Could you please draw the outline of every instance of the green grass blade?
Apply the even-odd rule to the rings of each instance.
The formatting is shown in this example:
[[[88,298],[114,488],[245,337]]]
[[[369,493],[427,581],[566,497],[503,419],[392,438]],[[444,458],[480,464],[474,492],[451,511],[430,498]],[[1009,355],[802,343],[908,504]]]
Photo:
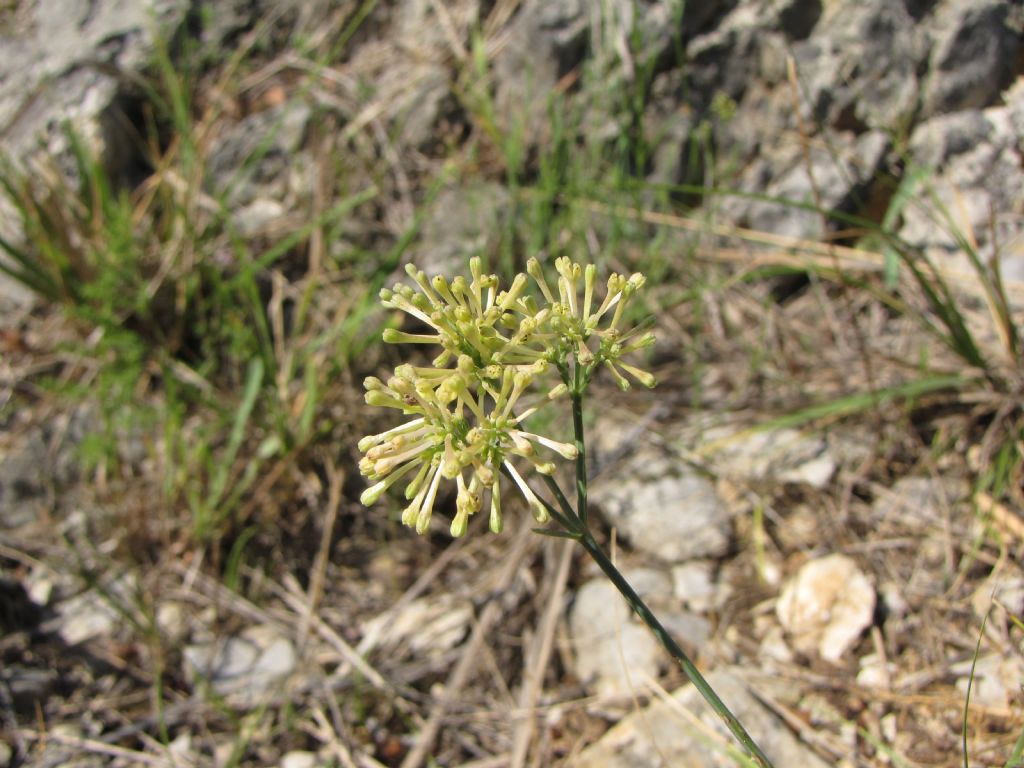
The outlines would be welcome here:
[[[964,768],[969,768],[968,741],[969,709],[972,690],[975,677],[976,667],[989,614],[986,612],[979,630],[975,648],[970,669],[965,696],[962,720],[962,738],[963,764]]]
[[[1024,764],[1024,729],[1023,727],[1017,740],[1013,751],[1010,757],[1003,768],[1021,768]]]
[[[249,362],[243,396],[236,413],[227,445],[224,452],[217,463],[209,492],[209,508],[215,508],[223,496],[230,472],[247,431],[248,423],[263,383],[264,366],[261,358],[254,358]]]
[[[928,394],[944,391],[958,391],[976,380],[956,374],[945,374],[925,377],[874,392],[862,392],[812,405],[794,412],[761,423],[745,431],[753,433],[791,427],[798,427],[824,419],[834,419],[849,416],[889,402],[909,400]]]

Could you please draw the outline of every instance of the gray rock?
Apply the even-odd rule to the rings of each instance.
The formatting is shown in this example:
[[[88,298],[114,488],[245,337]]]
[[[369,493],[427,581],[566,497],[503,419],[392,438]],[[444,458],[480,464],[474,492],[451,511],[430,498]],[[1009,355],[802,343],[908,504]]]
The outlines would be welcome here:
[[[911,476],[898,479],[888,491],[880,492],[872,507],[872,519],[877,522],[887,521],[898,523],[907,529],[923,533],[929,530],[940,530],[944,525],[951,506],[967,495],[968,489],[963,481],[952,478]]]
[[[709,461],[716,474],[731,479],[805,484],[817,488],[825,488],[835,471],[836,461],[829,452],[827,442],[823,437],[805,434],[793,429],[780,429],[772,431],[744,434],[741,440],[729,440],[724,430],[712,430],[704,434],[706,439],[712,442],[722,439],[722,448],[710,455]]]
[[[61,619],[58,631],[63,641],[69,645],[74,645],[100,637],[108,636],[113,633],[119,618],[114,608],[93,593],[86,593],[60,603],[59,608]]]
[[[218,695],[227,696],[242,706],[252,706],[281,686],[297,666],[297,654],[291,641],[269,626],[255,626],[222,641],[189,645],[184,648],[185,677],[194,688],[206,681]]]
[[[311,114],[310,108],[303,103],[292,101],[248,116],[219,134],[212,146],[208,160],[208,171],[211,188],[218,194],[222,194],[229,205],[237,208],[261,199],[280,203],[290,196],[296,184],[291,175],[296,170],[295,159],[303,145]]]
[[[717,591],[712,576],[712,563],[705,561],[693,561],[672,567],[673,592],[676,598],[695,611],[702,612],[710,609],[714,604]]]
[[[58,123],[70,118],[87,138],[96,142],[113,170],[127,159],[121,152],[132,144],[119,132],[114,114],[122,88],[115,71],[138,72],[152,53],[151,31],[154,25],[166,31],[174,29],[184,17],[188,4],[183,0],[105,0],[86,4],[64,0],[42,0],[29,4],[26,14],[8,34],[0,37],[0,145],[18,156],[33,148],[41,137],[63,149]]]
[[[919,203],[905,207],[899,235],[911,245],[923,251],[940,265],[957,269],[968,278],[975,272],[963,253],[962,240],[972,238],[977,242],[979,259],[985,264],[997,255],[1004,280],[1024,283],[1024,251],[1014,245],[1024,234],[1018,190],[1024,187],[1024,156],[1020,139],[1024,134],[1024,81],[1004,93],[1005,105],[938,116],[921,123],[910,137],[910,155],[914,165],[930,172],[913,192]]]
[[[574,653],[570,662],[575,675],[597,695],[615,697],[634,694],[643,689],[673,662],[645,624],[634,613],[614,586],[603,577],[586,582],[578,591],[569,612],[570,637]],[[680,609],[680,602],[673,594],[672,580],[666,571],[656,568],[624,568],[622,574],[640,597],[654,612],[666,630],[688,653],[695,654],[705,646],[712,633],[712,627],[708,619]]]
[[[689,612],[676,610],[672,611],[659,610],[658,615],[659,619],[672,638],[692,657],[696,657],[703,652],[712,635],[713,629],[711,622],[702,616]],[[666,663],[670,663],[666,655]]]
[[[386,105],[384,115],[395,128],[394,134],[397,142],[402,146],[424,149],[437,139],[437,129],[441,122],[456,109],[452,92],[452,78],[447,68],[436,62],[411,60],[407,68],[389,68],[376,83],[378,99]]]
[[[630,0],[607,0],[601,3],[584,4],[588,14],[589,47],[586,64],[593,72],[605,74],[610,80],[595,76],[594,84],[601,90],[592,94],[595,100],[608,99],[608,85],[622,85],[635,82],[643,69],[665,58],[674,44],[695,34],[707,18],[718,10],[719,2],[686,5],[670,0],[652,0],[642,3],[635,3]]]
[[[198,4],[185,0],[39,0],[15,3],[17,9],[0,24],[0,152],[26,168],[40,151],[56,158],[63,172],[75,177],[64,125],[69,124],[86,147],[95,153],[115,184],[132,184],[141,171],[136,132],[129,117],[140,97],[135,82],[152,60],[155,50],[153,33],[172,41],[189,12]],[[248,18],[231,20],[227,3],[204,3],[203,19],[211,22],[204,39],[213,46],[219,45],[221,35],[229,35],[260,17],[259,3],[245,2]],[[32,293],[0,272],[0,310],[27,308],[35,302]],[[11,210],[0,202],[0,234],[18,244],[24,237]]]
[[[617,472],[615,481],[600,481],[592,486],[591,499],[634,548],[670,564],[697,558],[713,558],[725,554],[729,547],[731,528],[730,518],[711,482],[680,462],[670,462],[662,457],[640,452]]]
[[[673,586],[671,578],[668,573],[659,568],[641,567],[633,567],[631,568],[622,568],[622,572],[641,599],[651,605],[661,604],[671,600],[673,593]]]
[[[920,31],[903,3],[886,0],[864,0],[860,2],[826,3],[824,13],[810,37],[794,45],[794,55],[805,99],[810,107],[811,116],[836,130],[888,129],[909,123],[917,106],[918,88],[917,71],[925,53],[925,44]]]
[[[965,697],[969,684],[972,704],[1008,710],[1019,694],[1021,682],[1024,677],[1024,665],[1018,656],[1008,654],[1004,655],[991,654],[980,657],[975,661],[971,659],[954,665],[952,670],[958,677],[956,686]],[[972,662],[974,667],[972,680]]]
[[[686,48],[690,71],[689,85],[706,106],[719,93],[734,99],[739,99],[756,79],[760,68],[760,50],[764,39],[773,25],[772,17],[756,7],[741,3],[709,31],[694,38]]]
[[[698,118],[693,111],[675,108],[675,94],[680,88],[681,75],[674,70],[657,76],[652,86],[652,98],[645,113],[646,139],[653,148],[652,168],[648,176],[649,181],[658,184],[678,184],[696,182],[704,171],[701,167],[693,167],[693,161],[697,159],[690,149],[694,140]]]
[[[329,96],[324,103],[339,110],[348,124],[346,131],[358,131],[369,124],[386,129],[388,142],[394,142],[398,149],[412,149],[429,152],[448,141],[444,127],[461,120],[461,107],[453,92],[456,74],[463,71],[461,63],[453,66],[452,57],[468,54],[473,34],[480,29],[479,4],[474,2],[439,5],[429,0],[403,0],[393,5],[386,33],[357,46],[345,71],[336,82],[344,98],[337,102]],[[438,18],[438,8],[445,9],[444,19]],[[467,69],[472,69],[473,63],[465,62]]]
[[[981,109],[971,109],[937,116],[920,124],[912,135],[909,148],[911,156],[914,162],[925,167],[938,170],[946,166],[951,159],[964,154],[988,139],[992,132],[993,128]]]
[[[211,49],[216,50],[222,46],[224,41],[236,39],[239,34],[250,30],[259,23],[268,21],[277,15],[303,16],[307,20],[318,15],[322,18],[328,0],[201,0],[192,3],[192,7],[202,12],[203,26],[199,33],[199,40]],[[294,29],[305,31],[298,23]]]
[[[736,764],[723,745],[735,743],[721,721],[692,686],[685,686],[672,693],[673,701],[658,701],[623,719],[594,744],[585,749],[571,764],[576,768],[668,768],[673,765],[691,768],[730,768]],[[773,763],[778,766],[799,766],[803,768],[825,768],[825,763],[793,736],[787,726],[757,700],[743,680],[743,671],[738,668],[726,668],[713,671],[706,676],[711,685]],[[722,737],[714,743],[708,739],[707,728]],[[681,706],[701,721],[694,724],[692,717],[679,712]]]
[[[89,589],[60,601],[56,606],[56,630],[67,645],[75,645],[96,639],[114,636],[125,621],[123,613],[136,611],[135,593],[137,585],[133,576],[123,575],[98,589]]]
[[[889,148],[888,137],[880,131],[870,131],[857,136],[850,133],[831,134],[817,138],[810,152],[810,166],[796,146],[789,157],[778,155],[765,156],[748,169],[740,186],[752,192],[761,191],[772,197],[794,203],[821,206],[825,211],[858,206],[860,194],[878,172]],[[743,200],[736,198],[722,208],[728,217],[755,229],[800,239],[819,239],[826,234],[824,218],[816,211],[760,200]]]
[[[932,34],[934,41],[930,57],[924,97],[924,115],[929,116],[957,110],[975,109],[991,105],[1012,79],[1014,62],[1024,49],[1020,26],[1024,21],[1019,6],[1013,19],[1012,3],[1005,0],[950,0],[939,5]]]
[[[78,479],[80,466],[77,448],[85,437],[99,427],[94,410],[86,404],[69,414],[60,414],[43,426],[32,426],[21,432],[12,432],[0,438],[0,528],[15,528],[35,520],[41,505],[47,503],[55,490],[72,483]]]
[[[590,19],[583,0],[528,0],[521,4],[517,15],[507,28],[504,44],[493,59],[496,99],[499,114],[506,129],[522,125],[524,132],[523,139],[527,146],[537,142],[547,122],[544,118],[548,98],[559,79],[579,63],[587,45]]]
[[[422,236],[412,250],[412,261],[429,275],[442,274],[451,277],[465,272],[469,257],[487,254],[496,243],[510,213],[511,203],[507,189],[497,184],[482,183],[474,185],[448,188],[438,194],[423,225]]]
[[[666,658],[658,643],[647,629],[632,618],[632,613],[614,586],[603,578],[588,581],[579,589],[569,613],[570,636],[574,653],[573,666],[576,676],[593,691],[599,695],[611,696],[634,693],[645,688],[648,680],[656,679]]]

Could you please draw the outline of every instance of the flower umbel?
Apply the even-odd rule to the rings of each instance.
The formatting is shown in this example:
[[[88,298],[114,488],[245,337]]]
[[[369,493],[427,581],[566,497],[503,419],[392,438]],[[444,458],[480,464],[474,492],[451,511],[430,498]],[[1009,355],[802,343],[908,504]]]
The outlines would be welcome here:
[[[426,329],[421,331],[385,330],[386,343],[436,344],[442,349],[430,366],[400,365],[386,382],[372,376],[364,381],[367,404],[397,409],[410,419],[403,424],[359,441],[361,473],[374,483],[360,496],[363,503],[371,506],[397,481],[406,480],[403,522],[423,534],[428,530],[443,480],[454,480],[457,490],[451,535],[464,535],[470,517],[486,507],[491,531],[503,529],[499,479],[503,473],[519,489],[538,523],[548,520],[547,508],[512,463],[526,464],[545,476],[555,472],[552,454],[571,460],[577,458],[577,445],[556,441],[523,428],[523,422],[547,402],[570,392],[569,367],[585,370],[585,382],[599,364],[609,368],[623,388],[630,386],[623,373],[650,387],[655,383],[652,375],[620,361],[620,356],[651,344],[654,336],[620,331],[623,309],[643,283],[643,275],[609,275],[606,294],[599,305],[595,299],[596,266],[582,266],[564,258],[554,261],[559,278],[552,292],[536,259],[529,260],[528,271],[545,301],[540,305],[527,291],[528,275],[518,274],[507,290],[501,290],[497,275],[483,273],[479,258],[470,259],[471,279],[432,277],[411,265],[405,269],[416,287],[400,283],[380,292],[383,306],[406,313]],[[559,371],[563,382],[539,385],[552,368]]]

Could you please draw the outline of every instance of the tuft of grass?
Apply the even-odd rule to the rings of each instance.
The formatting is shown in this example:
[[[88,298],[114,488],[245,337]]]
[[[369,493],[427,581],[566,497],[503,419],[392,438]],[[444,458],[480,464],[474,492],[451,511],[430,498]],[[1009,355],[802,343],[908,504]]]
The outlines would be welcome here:
[[[99,412],[101,428],[83,442],[83,459],[106,477],[134,470],[124,464],[117,447],[129,436],[141,436],[160,471],[159,485],[168,514],[181,507],[188,511],[188,537],[209,545],[246,528],[250,516],[273,495],[274,482],[289,484],[287,467],[306,456],[337,426],[324,415],[341,372],[361,354],[374,334],[368,299],[402,252],[398,250],[377,261],[377,272],[351,280],[356,268],[311,257],[312,242],[344,228],[347,217],[379,194],[372,183],[349,191],[332,187],[334,198],[316,202],[305,220],[272,241],[245,238],[236,230],[227,202],[233,188],[264,155],[274,131],[225,183],[209,177],[207,161],[213,128],[224,118],[218,109],[196,107],[199,74],[174,61],[164,44],[158,44],[149,79],[140,84],[146,121],[138,138],[139,163],[150,172],[136,188],[121,187],[107,170],[99,151],[89,146],[70,123],[64,126],[68,156],[35,158],[31,169],[22,169],[11,158],[0,158],[0,192],[14,212],[23,237],[0,239],[0,269],[64,312],[82,336],[69,352],[79,375],[63,375],[52,384],[61,397],[92,402]],[[241,62],[237,55],[222,71],[216,87],[226,94],[236,85]]]

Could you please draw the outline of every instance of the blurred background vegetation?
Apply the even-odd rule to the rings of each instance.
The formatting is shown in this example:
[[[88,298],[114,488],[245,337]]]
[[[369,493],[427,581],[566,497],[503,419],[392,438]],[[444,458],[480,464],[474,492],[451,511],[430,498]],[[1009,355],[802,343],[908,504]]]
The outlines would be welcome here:
[[[873,432],[859,477],[837,491],[837,499],[918,468],[965,477],[981,526],[944,579],[972,578],[1016,546],[991,519],[1024,504],[1024,380],[1015,292],[936,193],[929,171],[900,165],[874,179],[879,194],[857,206],[739,189],[740,161],[720,140],[738,106],[726,88],[692,97],[705,104],[685,136],[670,179],[659,173],[667,124],[655,120],[665,72],[678,72],[687,93],[684,3],[659,28],[643,27],[639,10],[622,37],[565,40],[565,68],[546,89],[511,98],[497,84],[503,28],[513,11],[500,2],[467,27],[441,12],[421,34],[446,41],[450,78],[439,101],[418,92],[402,101],[388,79],[408,77],[374,42],[410,22],[391,4],[340,3],[320,15],[278,12],[215,46],[203,41],[213,19],[198,13],[175,34],[156,38],[147,64],[124,91],[124,146],[100,146],[71,119],[59,127],[60,150],[0,160],[0,194],[15,229],[2,231],[3,271],[39,298],[5,335],[6,387],[0,425],[9,432],[74,413],[87,425],[73,447],[79,482],[66,507],[99,505],[108,512],[62,542],[85,579],[112,568],[156,574],[193,569],[258,603],[274,595],[266,580],[297,579],[309,610],[370,591],[359,611],[373,616],[450,546],[442,534],[415,543],[397,523],[397,510],[360,509],[355,441],[381,427],[362,406],[361,379],[395,364],[394,351],[380,344],[381,330],[402,320],[378,307],[377,294],[411,259],[427,270],[458,273],[474,254],[506,281],[534,254],[548,264],[562,254],[609,270],[646,272],[650,287],[635,315],[655,315],[659,342],[648,361],[662,382],[654,393],[602,394],[589,418],[596,421],[609,401],[639,416],[657,407],[663,421],[703,412],[750,433],[786,426],[812,430],[845,422]],[[155,664],[145,676],[159,711],[185,686],[174,666],[178,649],[156,623],[157,582],[147,581],[124,607]],[[776,235],[720,220],[714,211],[735,199],[808,213],[820,223],[821,238]],[[962,271],[951,270],[899,236],[904,212],[923,209],[960,247]],[[272,729],[285,743],[299,742],[281,709]],[[390,765],[388,737],[377,735],[369,752]],[[905,159],[909,140],[892,125],[892,154]],[[18,18],[18,3],[0,3],[0,26]],[[258,765],[253,748],[243,743],[233,761]],[[807,134],[816,126],[794,107],[790,119]],[[382,718],[376,691],[358,706]],[[406,717],[392,701],[387,716],[397,730]],[[221,716],[242,734],[239,716],[224,710]],[[714,448],[693,444],[695,463]],[[798,104],[802,87],[794,69],[791,84]]]

